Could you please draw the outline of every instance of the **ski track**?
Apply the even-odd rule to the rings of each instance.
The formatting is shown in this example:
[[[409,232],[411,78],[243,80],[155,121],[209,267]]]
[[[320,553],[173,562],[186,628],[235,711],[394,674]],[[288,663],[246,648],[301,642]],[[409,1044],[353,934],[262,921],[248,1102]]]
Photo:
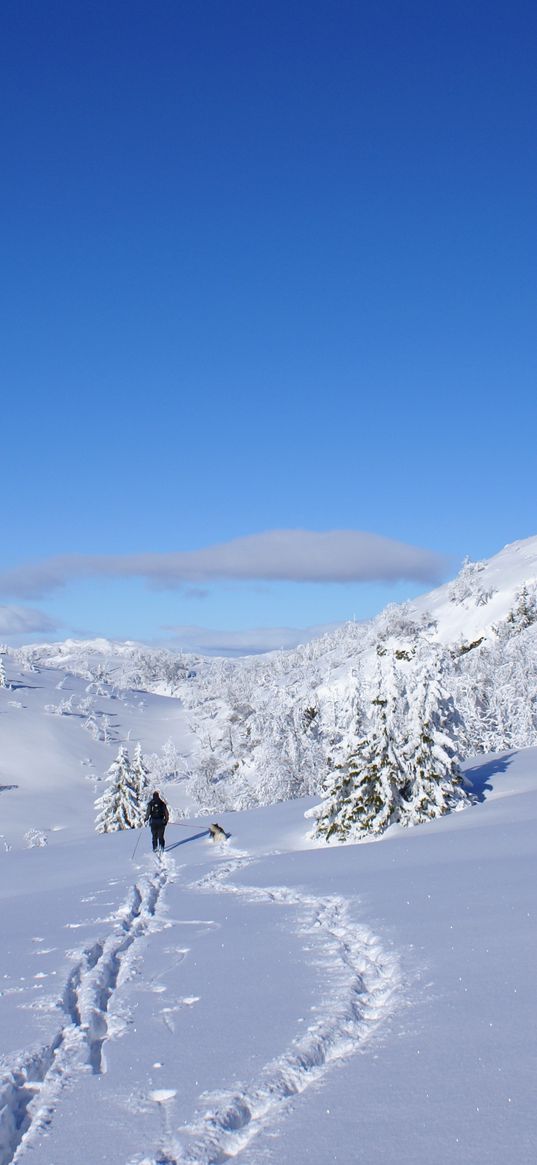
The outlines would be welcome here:
[[[282,1055],[266,1064],[255,1081],[199,1098],[204,1110],[174,1136],[170,1130],[174,1094],[150,1097],[159,1106],[163,1136],[154,1157],[133,1157],[128,1165],[221,1165],[237,1157],[260,1132],[270,1127],[295,1097],[321,1078],[330,1068],[364,1047],[393,1011],[401,991],[401,977],[398,960],[367,927],[352,921],[348,900],[339,896],[316,897],[284,886],[264,888],[235,885],[226,879],[253,861],[246,853],[221,863],[190,887],[201,892],[234,894],[250,900],[292,907],[300,911],[300,932],[319,941],[330,964],[329,991],[316,1010],[316,1018]],[[65,1020],[51,1043],[22,1057],[19,1062],[1,1065],[0,1090],[0,1165],[16,1165],[32,1142],[52,1121],[60,1094],[79,1072],[105,1073],[104,1042],[114,1033],[109,1012],[115,990],[129,972],[133,944],[163,924],[156,917],[160,896],[176,865],[170,859],[152,876],[141,876],[116,914],[113,931],[84,950],[70,973],[60,1002]]]
[[[64,1021],[52,1041],[41,1049],[24,1054],[18,1062],[0,1063],[0,1165],[16,1163],[29,1145],[52,1121],[59,1095],[77,1073],[86,1072],[101,1074],[107,1070],[102,1047],[108,1036],[113,1034],[109,1008],[116,988],[129,972],[132,945],[152,930],[160,929],[157,913],[160,896],[175,866],[169,859],[153,876],[142,876],[130,890],[126,900],[113,917],[113,931],[83,951],[67,980],[59,1006],[63,1013]]]
[[[266,1129],[284,1112],[286,1105],[313,1083],[318,1082],[331,1067],[363,1049],[394,1010],[401,995],[402,977],[398,960],[367,927],[352,920],[348,901],[341,896],[317,897],[285,887],[262,888],[233,885],[225,879],[252,861],[247,854],[224,863],[190,887],[200,891],[236,894],[250,901],[261,901],[299,908],[301,913],[300,933],[320,939],[330,961],[329,992],[317,1009],[317,1018],[284,1053],[263,1068],[258,1079],[246,1085],[237,1084],[228,1090],[199,1097],[206,1110],[178,1130],[179,1138],[170,1135],[171,1096],[164,1115],[164,1103],[159,1103],[163,1124],[163,1136],[155,1157],[135,1156],[127,1165],[221,1165],[237,1157],[261,1131]]]

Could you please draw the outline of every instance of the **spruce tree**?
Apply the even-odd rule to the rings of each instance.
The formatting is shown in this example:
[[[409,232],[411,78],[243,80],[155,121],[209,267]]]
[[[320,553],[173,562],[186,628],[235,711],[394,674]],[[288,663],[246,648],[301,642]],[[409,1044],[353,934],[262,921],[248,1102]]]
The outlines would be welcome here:
[[[439,664],[428,653],[413,687],[409,684],[412,671],[404,673],[396,666],[395,658],[380,660],[376,696],[372,703],[368,731],[345,764],[338,766],[325,783],[323,801],[306,815],[315,819],[314,836],[326,840],[360,840],[368,836],[378,836],[394,823],[411,826],[464,806],[469,800],[462,786],[462,780],[456,759],[454,738],[457,716],[452,700],[442,686]]]
[[[510,630],[514,632],[519,632],[527,628],[537,621],[537,588],[534,588],[530,591],[526,583],[515,595],[515,602],[513,607],[509,613],[506,620]]]
[[[132,769],[135,781],[137,812],[137,823],[136,827],[141,827],[144,823],[146,803],[148,799],[150,786],[149,771],[145,763],[140,742],[138,742],[135,747],[132,764]]]
[[[402,825],[414,825],[463,807],[470,801],[462,786],[462,778],[456,757],[455,738],[458,719],[452,697],[447,694],[441,679],[441,666],[438,660],[431,665],[430,658],[420,669],[409,701],[408,720],[408,739],[403,751],[403,760],[406,776],[401,789],[402,800],[399,819]]]
[[[403,769],[396,738],[395,730],[398,720],[395,696],[399,685],[392,667],[390,679],[396,678],[395,685],[388,684],[388,694],[382,693],[380,676],[377,695],[371,704],[371,719],[367,735],[360,740],[353,754],[345,764],[338,766],[325,782],[323,802],[308,814],[316,819],[313,836],[326,840],[359,840],[368,835],[378,835],[399,818]]]
[[[7,688],[7,681],[5,669],[2,657],[0,655],[0,688]]]
[[[103,795],[94,802],[97,812],[95,823],[95,830],[101,833],[136,828],[142,824],[140,817],[140,807],[137,792],[137,779],[129,759],[128,752],[125,746],[121,746],[116,759],[109,768],[106,778],[107,787]]]

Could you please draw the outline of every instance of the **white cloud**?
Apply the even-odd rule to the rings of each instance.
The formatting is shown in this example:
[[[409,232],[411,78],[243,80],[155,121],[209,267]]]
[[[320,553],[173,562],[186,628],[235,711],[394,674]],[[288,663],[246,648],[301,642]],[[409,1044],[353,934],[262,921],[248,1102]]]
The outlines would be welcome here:
[[[49,632],[55,630],[59,625],[43,612],[30,608],[0,605],[0,635],[17,635],[38,632]]]
[[[440,554],[373,534],[356,531],[328,531],[280,530],[246,536],[199,550],[152,554],[98,556],[66,555],[46,559],[0,573],[0,593],[22,597],[43,596],[73,580],[94,577],[124,578],[133,577],[144,578],[152,587],[173,589],[210,580],[252,580],[330,583],[414,581],[433,583],[440,580],[447,564]]]
[[[280,649],[289,649],[308,642],[335,628],[339,624],[331,623],[307,628],[257,628],[242,630],[217,630],[194,625],[176,626],[165,626],[161,629],[168,632],[170,637],[166,645],[184,652],[206,655],[233,656],[257,654]]]

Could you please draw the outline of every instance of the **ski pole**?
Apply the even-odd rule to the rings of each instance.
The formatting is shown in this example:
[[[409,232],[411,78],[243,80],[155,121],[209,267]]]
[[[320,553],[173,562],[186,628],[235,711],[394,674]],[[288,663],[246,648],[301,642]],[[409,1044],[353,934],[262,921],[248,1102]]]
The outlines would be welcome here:
[[[133,852],[131,860],[133,860],[140,841],[143,827],[141,827],[139,831],[139,835]]]

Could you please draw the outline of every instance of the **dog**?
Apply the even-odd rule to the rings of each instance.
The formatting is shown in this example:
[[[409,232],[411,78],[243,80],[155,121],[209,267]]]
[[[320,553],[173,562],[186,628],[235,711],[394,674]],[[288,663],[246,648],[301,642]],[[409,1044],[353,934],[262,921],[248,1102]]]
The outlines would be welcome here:
[[[222,827],[215,823],[209,826],[209,831],[211,838],[213,842],[224,841],[228,839],[228,835]]]

